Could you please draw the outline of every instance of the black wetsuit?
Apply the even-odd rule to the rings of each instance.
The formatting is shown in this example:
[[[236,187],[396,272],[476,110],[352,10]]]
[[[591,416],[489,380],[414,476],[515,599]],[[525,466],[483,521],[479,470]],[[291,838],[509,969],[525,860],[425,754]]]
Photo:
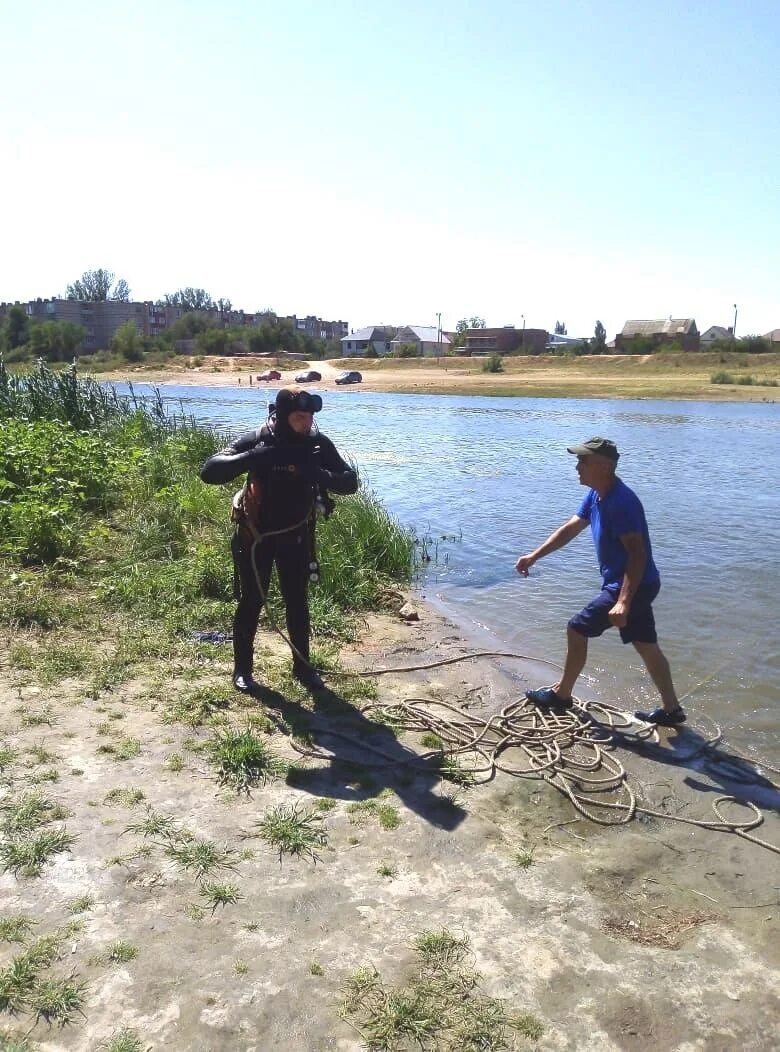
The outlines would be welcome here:
[[[358,489],[357,475],[341,457],[332,442],[320,432],[300,437],[287,427],[277,427],[275,432],[265,425],[239,437],[231,446],[208,459],[201,469],[202,481],[214,484],[226,483],[245,473],[259,484],[261,499],[252,524],[257,534],[285,531],[260,540],[255,549],[254,561],[263,591],[267,595],[272,569],[275,561],[285,608],[288,633],[294,648],[308,661],[310,628],[308,591],[314,524],[313,508],[318,491],[351,494]],[[250,555],[255,533],[239,524],[231,541],[235,570],[237,608],[234,619],[233,640],[236,675],[251,676],[254,644],[262,603]],[[299,668],[300,660],[294,656],[294,667]]]

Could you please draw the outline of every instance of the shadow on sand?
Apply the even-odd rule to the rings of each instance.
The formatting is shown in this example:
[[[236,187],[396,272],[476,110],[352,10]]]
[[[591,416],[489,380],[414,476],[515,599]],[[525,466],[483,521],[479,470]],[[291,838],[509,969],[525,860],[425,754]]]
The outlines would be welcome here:
[[[448,831],[454,830],[466,816],[466,811],[455,802],[434,792],[441,781],[440,762],[438,756],[424,757],[399,742],[392,729],[382,723],[370,719],[335,691],[329,688],[315,692],[313,712],[268,686],[258,685],[252,696],[266,707],[278,713],[295,735],[304,735],[313,748],[328,753],[328,760],[317,759],[318,767],[295,769],[288,778],[288,785],[314,795],[359,802],[376,796],[385,788],[391,788],[407,807],[433,826]]]

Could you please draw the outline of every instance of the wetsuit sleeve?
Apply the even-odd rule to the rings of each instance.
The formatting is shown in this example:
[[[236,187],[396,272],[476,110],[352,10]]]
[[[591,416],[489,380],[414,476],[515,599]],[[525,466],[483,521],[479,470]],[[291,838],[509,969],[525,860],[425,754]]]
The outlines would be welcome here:
[[[221,484],[231,481],[240,475],[256,468],[257,462],[262,462],[266,448],[261,443],[259,428],[240,436],[229,446],[206,460],[201,468],[200,475],[203,482],[211,484]]]
[[[353,494],[357,491],[359,483],[356,471],[347,464],[340,455],[331,441],[326,436],[320,435],[320,471],[318,475],[318,482],[323,488],[336,494],[345,495]]]

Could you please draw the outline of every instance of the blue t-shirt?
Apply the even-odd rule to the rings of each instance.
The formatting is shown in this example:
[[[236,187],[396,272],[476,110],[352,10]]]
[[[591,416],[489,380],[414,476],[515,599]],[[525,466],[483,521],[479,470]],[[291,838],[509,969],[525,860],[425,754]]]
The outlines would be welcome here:
[[[589,520],[598,557],[604,587],[618,592],[625,572],[628,554],[619,538],[626,533],[640,533],[644,541],[647,559],[640,586],[654,585],[661,580],[653,558],[648,529],[642,504],[634,492],[616,477],[614,485],[602,499],[595,490],[589,490],[577,513],[578,517]]]

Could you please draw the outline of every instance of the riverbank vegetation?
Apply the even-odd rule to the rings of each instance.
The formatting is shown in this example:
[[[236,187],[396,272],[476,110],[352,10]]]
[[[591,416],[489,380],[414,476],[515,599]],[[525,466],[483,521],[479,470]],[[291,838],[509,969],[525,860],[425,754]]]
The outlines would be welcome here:
[[[0,522],[4,576],[11,583],[0,599],[0,621],[48,628],[67,623],[82,627],[106,617],[133,617],[135,638],[147,633],[170,645],[189,630],[228,630],[231,623],[233,574],[228,545],[230,492],[201,484],[197,468],[219,445],[223,438],[184,419],[166,417],[159,397],[142,407],[89,380],[79,379],[72,369],[55,374],[44,365],[26,377],[13,377],[0,365]],[[341,638],[352,634],[358,614],[379,607],[396,582],[408,582],[414,569],[414,537],[399,527],[370,493],[361,492],[353,498],[339,501],[338,512],[318,530],[322,580],[311,596],[314,631],[324,637]]]

